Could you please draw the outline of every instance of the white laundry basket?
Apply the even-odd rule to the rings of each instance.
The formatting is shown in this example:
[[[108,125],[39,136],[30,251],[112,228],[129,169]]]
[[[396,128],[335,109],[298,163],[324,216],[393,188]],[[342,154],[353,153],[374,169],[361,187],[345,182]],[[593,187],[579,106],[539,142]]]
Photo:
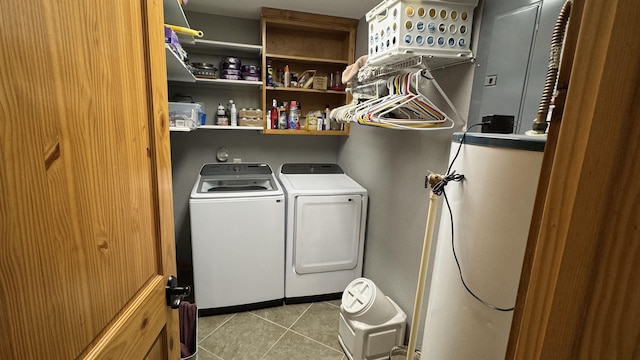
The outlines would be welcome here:
[[[474,10],[479,0],[384,0],[366,14],[369,38],[368,45],[368,63],[375,65],[388,59],[421,55],[457,58],[464,59],[473,57],[470,47]]]
[[[370,280],[365,278],[358,278],[349,283],[343,293],[339,319],[339,341],[345,353],[350,360],[367,360],[388,359],[392,348],[403,343],[406,325],[406,314]]]

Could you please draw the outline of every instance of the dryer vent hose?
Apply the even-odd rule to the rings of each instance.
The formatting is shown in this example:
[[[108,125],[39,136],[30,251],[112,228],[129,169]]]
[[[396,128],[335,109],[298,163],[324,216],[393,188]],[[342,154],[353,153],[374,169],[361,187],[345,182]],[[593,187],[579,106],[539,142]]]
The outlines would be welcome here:
[[[567,0],[564,4],[559,14],[553,31],[550,48],[549,64],[545,83],[536,118],[531,129],[536,133],[545,134],[547,127],[546,120],[550,104],[555,88],[558,72],[561,54],[563,46],[565,32],[570,15],[572,4],[572,0]]]

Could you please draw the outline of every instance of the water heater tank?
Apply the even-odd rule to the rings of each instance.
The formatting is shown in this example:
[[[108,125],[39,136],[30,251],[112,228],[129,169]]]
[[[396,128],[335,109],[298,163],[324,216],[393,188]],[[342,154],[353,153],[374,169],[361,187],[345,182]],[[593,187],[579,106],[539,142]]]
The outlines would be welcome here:
[[[453,216],[455,249],[466,284],[480,299],[501,309],[514,307],[543,155],[544,138],[512,135],[468,133],[452,169],[466,177],[461,183],[452,182],[445,188]],[[443,205],[434,259],[423,338],[421,359],[474,360],[504,359],[513,315],[513,311],[500,311],[487,307],[477,300],[463,287],[452,249],[451,220],[447,208]],[[451,147],[450,160],[454,157],[462,138],[462,133],[455,133]]]

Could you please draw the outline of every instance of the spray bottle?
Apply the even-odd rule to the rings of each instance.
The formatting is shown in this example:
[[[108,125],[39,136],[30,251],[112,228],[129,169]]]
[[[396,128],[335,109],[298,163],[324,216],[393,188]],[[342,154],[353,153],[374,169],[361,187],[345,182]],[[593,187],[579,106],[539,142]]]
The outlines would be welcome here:
[[[284,72],[284,77],[283,84],[284,82],[284,87],[290,87],[291,85],[291,76],[288,65],[285,65]]]

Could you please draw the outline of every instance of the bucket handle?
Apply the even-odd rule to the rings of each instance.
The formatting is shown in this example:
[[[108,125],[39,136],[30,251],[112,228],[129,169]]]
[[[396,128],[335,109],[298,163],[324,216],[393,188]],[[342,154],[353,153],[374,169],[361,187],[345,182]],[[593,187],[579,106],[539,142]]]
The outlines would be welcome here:
[[[379,22],[386,18],[388,14],[388,9],[385,8],[382,12],[376,15],[376,20]]]
[[[379,4],[374,8],[367,13],[367,21],[371,21],[375,16],[377,22],[379,22],[386,18],[388,14],[388,7],[387,0],[385,0]]]

